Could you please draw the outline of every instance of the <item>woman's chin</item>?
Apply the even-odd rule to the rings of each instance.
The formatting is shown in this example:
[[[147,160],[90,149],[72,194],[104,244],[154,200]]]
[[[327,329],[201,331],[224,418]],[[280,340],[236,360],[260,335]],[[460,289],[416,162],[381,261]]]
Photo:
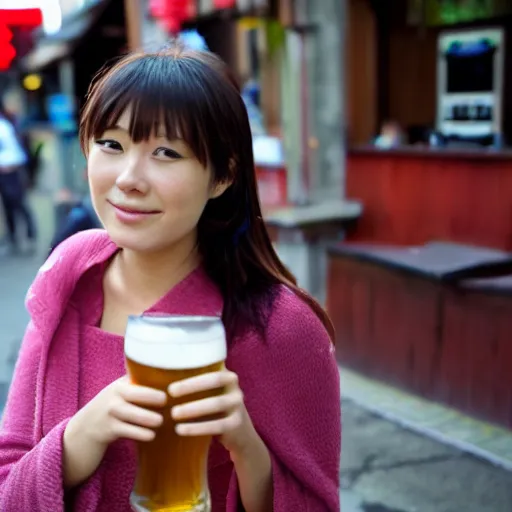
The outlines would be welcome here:
[[[115,222],[106,222],[105,228],[112,241],[120,248],[140,253],[160,253],[175,249],[179,246],[183,245],[184,249],[192,251],[196,244],[196,233],[192,230],[179,230],[172,226],[154,225],[142,228],[142,227],[135,229],[131,227],[120,225]],[[163,237],[162,233],[171,233],[175,236]]]
[[[108,225],[106,229],[111,240],[120,248],[136,252],[154,252],[162,248],[157,244],[153,238],[141,233],[128,233],[123,229],[110,228]]]

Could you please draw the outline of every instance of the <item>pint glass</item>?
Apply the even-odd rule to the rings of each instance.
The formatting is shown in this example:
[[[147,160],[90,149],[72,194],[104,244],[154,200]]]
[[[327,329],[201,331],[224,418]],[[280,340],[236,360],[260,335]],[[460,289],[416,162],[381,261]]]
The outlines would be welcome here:
[[[216,317],[182,316],[131,316],[128,321],[125,339],[125,354],[128,375],[133,383],[166,391],[171,383],[201,374],[217,371],[223,366],[227,351],[225,332],[221,319]],[[137,511],[182,512],[209,512],[210,500],[207,484],[207,459],[211,436],[183,437],[175,433],[176,422],[171,418],[170,410],[175,405],[223,393],[221,389],[175,399],[169,396],[166,406],[155,410],[163,415],[164,422],[156,431],[156,438],[150,442],[141,442],[137,444],[138,464],[136,483],[130,499],[131,507]]]

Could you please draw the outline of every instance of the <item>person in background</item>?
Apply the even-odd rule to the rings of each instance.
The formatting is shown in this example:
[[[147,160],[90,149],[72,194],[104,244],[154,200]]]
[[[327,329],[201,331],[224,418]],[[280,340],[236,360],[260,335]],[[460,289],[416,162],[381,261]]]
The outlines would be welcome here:
[[[247,110],[251,129],[253,137],[266,136],[267,132],[264,123],[263,114],[259,105],[259,88],[256,81],[251,78],[243,79],[243,85],[241,89],[241,96]]]
[[[341,417],[339,375],[335,357],[333,325],[323,309],[296,281],[277,256],[263,220],[258,194],[248,115],[237,84],[226,64],[213,54],[173,47],[154,53],[143,52],[127,55],[95,78],[82,113],[80,134],[94,207],[105,229],[82,231],[61,243],[42,267],[27,295],[27,305],[31,318],[22,345],[3,416],[0,434],[0,511],[127,512],[137,464],[134,442],[149,442],[167,414],[175,418],[178,436],[214,436],[207,467],[212,512],[339,512]],[[192,315],[222,317],[229,347],[225,367],[199,378],[183,380],[162,391],[133,384],[126,375],[124,343],[128,315]],[[197,392],[222,388],[223,396],[197,401]],[[183,405],[161,410],[169,394],[182,397]]]
[[[0,196],[6,221],[9,249],[15,253],[20,247],[17,226],[19,218],[23,219],[26,225],[26,240],[27,250],[32,253],[35,249],[36,237],[36,228],[32,213],[27,201],[27,181],[26,168],[29,158],[20,141],[13,121],[4,108],[0,98]]]
[[[375,146],[384,149],[388,149],[400,146],[403,142],[403,134],[400,126],[398,122],[394,121],[385,121],[382,126],[380,134],[377,137],[374,142]]]

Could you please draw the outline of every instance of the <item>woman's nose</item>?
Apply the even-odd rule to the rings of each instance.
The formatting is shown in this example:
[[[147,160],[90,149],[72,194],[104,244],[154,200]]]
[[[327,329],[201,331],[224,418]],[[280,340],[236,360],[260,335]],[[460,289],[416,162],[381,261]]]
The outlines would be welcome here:
[[[147,193],[149,186],[144,174],[144,165],[142,157],[134,156],[126,159],[124,163],[124,167],[116,180],[117,187],[126,193],[136,191],[142,193]]]

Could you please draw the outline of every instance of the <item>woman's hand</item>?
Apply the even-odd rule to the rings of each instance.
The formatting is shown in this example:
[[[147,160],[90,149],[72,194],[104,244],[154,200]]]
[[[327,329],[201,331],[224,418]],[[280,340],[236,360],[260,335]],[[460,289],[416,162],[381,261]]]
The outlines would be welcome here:
[[[138,441],[151,441],[155,436],[154,430],[162,424],[163,416],[144,407],[163,407],[167,401],[167,396],[165,392],[132,384],[126,376],[113,382],[99,393],[69,421],[64,434],[63,445],[64,478],[65,484],[69,487],[75,486],[87,479],[99,466],[109,444],[118,439],[123,438]]]
[[[220,371],[197,376],[171,384],[168,390],[170,395],[177,398],[200,392],[218,390],[224,388],[225,393],[175,406],[171,410],[172,417],[177,422],[176,429],[177,433],[182,436],[200,436],[204,435],[219,436],[221,442],[233,457],[242,455],[253,443],[257,435],[244,403],[244,397],[238,383],[238,376],[233,372],[226,369]],[[219,416],[215,419],[196,421],[209,416]]]
[[[118,439],[123,438],[139,441],[151,441],[155,436],[154,429],[160,426],[163,421],[162,415],[143,407],[163,407],[167,401],[167,396],[165,392],[147,387],[132,384],[126,375],[105,388],[74,416],[80,424],[82,433],[89,439],[102,444],[107,445]]]
[[[229,452],[236,471],[243,508],[249,512],[267,512],[273,510],[273,494],[272,471],[270,455],[264,443],[255,429],[244,404],[243,394],[239,386],[237,374],[227,370],[201,375],[169,385],[169,394],[174,397],[182,397],[199,392],[219,390],[225,388],[224,394],[177,405],[172,408],[171,413],[177,423],[176,430],[180,436],[194,436],[205,435],[220,436],[220,441]],[[218,415],[218,419],[200,419],[211,415]],[[193,419],[194,423],[187,423]]]

